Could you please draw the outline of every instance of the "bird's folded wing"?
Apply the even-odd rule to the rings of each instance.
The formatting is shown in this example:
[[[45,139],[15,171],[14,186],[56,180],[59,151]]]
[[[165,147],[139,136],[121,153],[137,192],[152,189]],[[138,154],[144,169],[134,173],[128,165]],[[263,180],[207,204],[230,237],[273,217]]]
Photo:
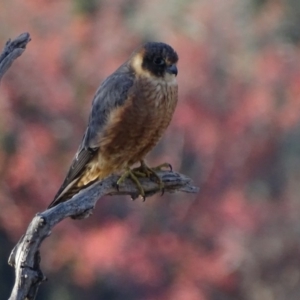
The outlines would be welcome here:
[[[58,191],[49,207],[52,207],[58,203],[61,202],[60,197],[76,183],[86,168],[87,164],[91,161],[98,151],[100,151],[99,146],[101,139],[102,133],[104,130],[109,114],[117,107],[123,105],[128,98],[129,92],[134,83],[134,77],[125,66],[123,66],[106,79],[100,86],[97,91],[93,100],[92,109],[89,120],[89,123],[81,143],[75,156],[65,179],[62,185]]]

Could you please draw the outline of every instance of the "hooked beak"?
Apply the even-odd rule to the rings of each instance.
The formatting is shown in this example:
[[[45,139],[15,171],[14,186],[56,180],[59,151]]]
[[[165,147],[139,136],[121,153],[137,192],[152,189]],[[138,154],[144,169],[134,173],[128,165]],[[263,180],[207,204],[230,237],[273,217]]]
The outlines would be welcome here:
[[[170,65],[166,70],[166,72],[170,74],[175,74],[173,75],[177,76],[178,72],[177,66],[174,64]]]

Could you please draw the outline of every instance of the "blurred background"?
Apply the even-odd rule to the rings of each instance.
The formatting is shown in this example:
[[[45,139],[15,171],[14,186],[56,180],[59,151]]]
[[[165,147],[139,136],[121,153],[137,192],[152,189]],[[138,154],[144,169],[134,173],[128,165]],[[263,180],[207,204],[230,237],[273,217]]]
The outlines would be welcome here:
[[[177,170],[192,178],[201,189],[197,195],[179,194],[150,197],[144,204],[141,200],[131,201],[129,197],[105,197],[99,201],[93,215],[84,221],[64,220],[41,245],[42,269],[50,281],[41,285],[37,299],[54,300],[100,299],[111,300],[248,300],[300,299],[300,17],[300,2],[296,0],[154,0],[150,1],[124,0],[107,1],[95,0],[27,0],[1,0],[0,5],[0,43],[2,48],[7,40],[28,30],[32,39],[23,55],[16,61],[3,78],[0,88],[0,298],[7,299],[13,286],[14,272],[7,264],[9,253],[37,212],[43,211],[52,200],[62,182],[85,129],[93,96],[100,82],[120,65],[138,45],[146,41],[162,41],[171,44],[180,56],[178,77],[180,97],[176,112],[171,124],[160,143],[148,157],[150,166],[168,161]]]

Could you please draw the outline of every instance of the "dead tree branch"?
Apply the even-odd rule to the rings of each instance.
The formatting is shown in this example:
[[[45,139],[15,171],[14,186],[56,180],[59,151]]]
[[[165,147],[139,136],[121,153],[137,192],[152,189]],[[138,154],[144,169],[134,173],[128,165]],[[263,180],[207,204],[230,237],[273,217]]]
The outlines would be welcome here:
[[[136,198],[138,191],[136,187],[131,180],[126,180],[117,190],[116,183],[119,177],[115,175],[111,175],[102,181],[96,183],[82,191],[73,197],[71,201],[64,202],[50,209],[36,215],[30,224],[25,234],[20,240],[13,250],[9,258],[9,264],[15,268],[15,284],[9,300],[35,300],[39,285],[46,279],[41,270],[39,265],[40,261],[40,254],[39,249],[44,239],[50,235],[53,227],[58,223],[67,217],[80,218],[86,217],[90,215],[100,197],[107,195],[131,195],[132,198]],[[193,186],[190,179],[184,175],[173,172],[162,171],[158,173],[161,178],[165,186],[165,192],[174,192],[181,191],[191,193],[196,193],[199,189]],[[160,192],[156,183],[147,178],[141,178],[141,183],[145,191],[147,196]]]
[[[34,300],[36,296],[39,286],[46,278],[43,274],[40,268],[40,254],[39,249],[44,239],[50,235],[53,227],[65,218],[70,217],[80,219],[90,215],[100,197],[107,195],[130,195],[133,199],[137,197],[138,191],[135,185],[130,180],[126,180],[118,189],[114,186],[118,179],[117,175],[111,175],[102,181],[97,182],[73,197],[71,201],[64,202],[50,209],[36,215],[28,227],[26,232],[11,252],[8,263],[15,268],[15,283],[9,300]],[[29,33],[23,33],[12,41],[10,39],[6,44],[3,51],[0,55],[0,81],[4,74],[12,64],[14,60],[20,56],[24,51],[28,43],[31,39]],[[184,175],[172,172],[158,172],[165,186],[165,192],[172,192],[181,191],[191,193],[195,193],[199,190],[191,184],[191,180]],[[147,197],[161,191],[159,191],[156,183],[147,178],[142,178],[141,183],[145,191]]]
[[[14,60],[18,58],[24,51],[27,45],[31,39],[29,33],[23,33],[20,35],[15,39],[11,41],[10,38],[6,43],[4,49],[0,55],[0,82],[4,74],[9,68],[12,64]]]

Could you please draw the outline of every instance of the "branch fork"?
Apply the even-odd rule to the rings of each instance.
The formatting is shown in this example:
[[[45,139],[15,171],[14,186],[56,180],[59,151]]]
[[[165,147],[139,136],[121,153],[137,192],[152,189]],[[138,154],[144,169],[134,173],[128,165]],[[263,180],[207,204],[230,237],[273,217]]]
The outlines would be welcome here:
[[[16,280],[11,296],[8,300],[20,300],[26,299],[31,300],[35,299],[39,285],[46,279],[40,268],[40,254],[39,249],[43,240],[49,236],[53,227],[65,218],[70,217],[77,219],[88,217],[92,212],[98,200],[105,195],[129,195],[132,197],[136,196],[138,192],[136,185],[130,179],[126,179],[118,188],[115,186],[120,176],[112,175],[105,179],[92,185],[75,195],[71,200],[61,203],[54,207],[36,215],[28,227],[27,231],[14,248],[9,258],[9,264],[15,268]],[[161,171],[157,173],[164,184],[164,190],[171,193],[180,191],[190,193],[194,193],[198,192],[198,188],[192,185],[191,179],[182,174],[166,171]],[[147,197],[161,192],[156,183],[147,178],[141,178],[140,180]]]
[[[77,194],[69,201],[61,203],[54,207],[36,215],[29,225],[26,232],[21,238],[12,251],[9,258],[8,263],[15,268],[15,283],[9,300],[35,300],[39,285],[47,279],[43,274],[40,268],[40,264],[41,258],[39,249],[44,239],[50,236],[53,227],[67,217],[71,217],[75,219],[85,218],[90,216],[98,200],[105,195],[130,195],[134,200],[139,193],[136,185],[129,179],[125,179],[120,185],[116,185],[120,177],[116,175],[111,175],[103,180],[95,183]],[[3,51],[0,55],[0,80],[12,64],[14,60],[22,54],[31,39],[29,33],[24,33],[13,40],[9,40],[6,44]],[[192,185],[191,179],[179,173],[168,171],[159,171],[157,173],[164,185],[164,192],[170,192],[171,193],[180,191],[190,193],[198,193],[198,188]],[[148,178],[140,178],[139,180],[145,192],[145,196],[148,197],[162,191],[160,187]]]

